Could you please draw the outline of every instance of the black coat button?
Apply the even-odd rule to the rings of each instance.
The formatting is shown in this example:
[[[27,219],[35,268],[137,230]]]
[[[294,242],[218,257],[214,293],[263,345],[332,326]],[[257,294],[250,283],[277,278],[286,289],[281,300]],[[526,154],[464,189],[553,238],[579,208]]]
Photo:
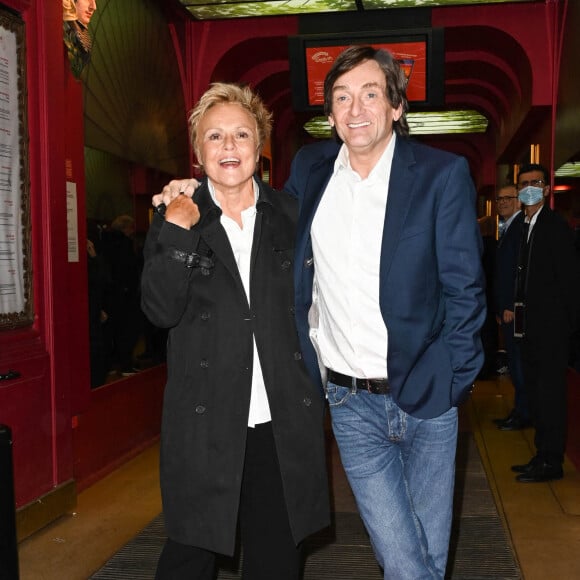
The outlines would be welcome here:
[[[202,359],[200,362],[200,367],[203,368],[208,368],[209,366],[209,361],[206,359]]]
[[[294,359],[297,361],[302,359],[302,354],[299,352],[295,352],[294,355]]]
[[[201,319],[205,321],[209,319],[211,315],[210,316],[210,312],[206,311],[203,311],[200,316]]]
[[[284,260],[281,265],[282,269],[286,270],[290,268],[291,264],[291,261],[289,260]]]
[[[204,414],[206,410],[206,406],[200,404],[196,406],[195,409],[196,414]]]
[[[307,398],[304,398],[303,402],[305,406],[310,407],[312,404],[312,400],[310,398],[306,397]]]

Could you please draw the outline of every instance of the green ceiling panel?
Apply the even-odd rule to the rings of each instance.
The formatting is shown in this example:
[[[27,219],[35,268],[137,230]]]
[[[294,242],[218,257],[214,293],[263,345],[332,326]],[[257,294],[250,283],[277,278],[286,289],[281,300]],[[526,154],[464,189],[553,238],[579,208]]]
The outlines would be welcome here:
[[[224,2],[212,3],[202,2],[186,5],[189,11],[197,20],[222,19],[248,17],[286,15],[356,11],[356,0],[267,0],[256,2],[247,1],[235,2]]]
[[[411,112],[406,115],[411,135],[476,133],[483,133],[487,130],[488,122],[487,118],[476,111],[468,110],[461,111],[429,112]],[[331,134],[331,129],[325,116],[317,116],[308,121],[304,126],[305,130],[312,136],[318,138],[329,138]]]
[[[358,7],[356,0],[259,0],[253,1],[243,0],[239,2],[235,0],[179,0],[188,10],[194,19],[201,20],[239,18],[246,17],[306,14],[372,10],[390,8],[402,8],[429,7],[453,5],[488,4],[510,2],[524,2],[530,0],[359,0]]]

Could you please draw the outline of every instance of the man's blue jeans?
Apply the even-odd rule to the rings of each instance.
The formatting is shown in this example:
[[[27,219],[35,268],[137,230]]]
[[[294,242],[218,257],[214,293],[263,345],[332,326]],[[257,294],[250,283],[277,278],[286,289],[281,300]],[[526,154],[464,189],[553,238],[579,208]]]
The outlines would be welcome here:
[[[338,445],[343,466],[356,500],[359,511],[369,534],[376,557],[384,572],[384,580],[444,579],[451,527],[458,421],[457,409],[453,408],[437,418],[424,420],[415,418],[401,410],[394,402],[391,395],[378,395],[329,383],[327,387],[333,430]]]

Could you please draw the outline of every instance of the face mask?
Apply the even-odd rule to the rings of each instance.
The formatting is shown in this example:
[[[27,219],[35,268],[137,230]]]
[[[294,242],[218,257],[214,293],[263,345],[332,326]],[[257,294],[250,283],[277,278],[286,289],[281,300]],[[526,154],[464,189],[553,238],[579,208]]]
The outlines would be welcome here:
[[[529,206],[534,205],[540,202],[543,198],[543,188],[531,186],[527,186],[518,192],[518,198],[524,205]]]

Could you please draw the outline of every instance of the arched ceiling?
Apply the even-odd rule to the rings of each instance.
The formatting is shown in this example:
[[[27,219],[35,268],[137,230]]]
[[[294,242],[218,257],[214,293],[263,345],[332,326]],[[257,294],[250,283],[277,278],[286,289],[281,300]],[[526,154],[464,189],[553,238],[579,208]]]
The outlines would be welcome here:
[[[174,47],[166,23],[166,0],[99,0],[99,7],[91,23],[94,39],[92,61],[84,79],[87,144],[178,175],[188,168],[187,129],[183,113],[192,105],[184,101]],[[473,109],[485,115],[489,122],[487,135],[429,136],[426,140],[435,145],[465,155],[469,161],[474,177],[482,184],[494,182],[493,163],[514,163],[528,140],[530,129],[549,121],[549,107],[532,107],[533,71],[526,51],[513,35],[505,31],[510,29],[502,15],[509,5],[493,5],[493,16],[484,26],[474,18],[467,24],[454,21],[445,25],[445,109]],[[276,120],[274,144],[280,148],[277,156],[287,165],[295,147],[307,140],[303,126],[310,115],[293,111],[289,75],[288,35],[277,33],[273,35],[248,38],[232,46],[213,67],[211,80],[251,82],[273,111]],[[174,0],[173,8],[179,7],[181,18],[189,18],[178,0]],[[380,11],[386,22],[390,13],[400,11]],[[243,25],[244,20],[237,20],[236,25]]]
[[[475,25],[451,27],[445,29],[445,60],[446,64],[445,95],[446,106],[450,108],[473,108],[485,115],[490,121],[490,131],[496,133],[497,153],[501,153],[508,144],[514,132],[524,119],[531,106],[532,84],[533,76],[530,61],[522,47],[514,38],[499,28]]]
[[[475,175],[489,171],[486,165],[486,157],[494,157],[507,146],[515,129],[525,118],[531,106],[532,74],[530,63],[523,48],[507,33],[497,28],[476,25],[445,28],[445,109],[473,109],[483,114],[489,121],[488,138],[474,135],[432,136],[426,140],[436,145],[466,156]],[[233,46],[215,66],[212,81],[223,80],[251,81],[274,113],[278,138],[283,137],[283,143],[304,141],[303,123],[310,117],[306,114],[288,114],[288,110],[292,110],[289,73],[288,41],[286,36],[247,39]],[[489,177],[492,181],[496,176],[492,173]]]

